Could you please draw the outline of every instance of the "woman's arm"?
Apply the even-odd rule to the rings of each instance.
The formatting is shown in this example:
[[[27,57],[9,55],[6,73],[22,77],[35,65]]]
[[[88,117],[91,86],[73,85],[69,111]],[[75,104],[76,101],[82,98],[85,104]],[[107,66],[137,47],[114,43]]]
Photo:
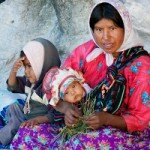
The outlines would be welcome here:
[[[132,132],[135,131],[143,131],[148,125],[149,120],[150,122],[150,62],[150,57],[146,56],[141,56],[129,66],[126,70],[126,74],[130,75],[127,78],[127,83],[128,91],[126,95],[126,101],[125,99],[126,105],[127,107],[125,112],[122,115],[127,125],[128,131]]]

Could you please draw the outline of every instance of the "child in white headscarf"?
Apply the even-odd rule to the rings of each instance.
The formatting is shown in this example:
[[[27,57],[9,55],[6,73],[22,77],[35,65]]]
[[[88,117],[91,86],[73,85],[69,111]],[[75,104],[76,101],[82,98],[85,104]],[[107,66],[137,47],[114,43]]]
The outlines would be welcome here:
[[[8,80],[7,79],[8,90],[14,93],[25,93],[27,96],[26,101],[24,106],[18,103],[11,104],[7,109],[5,118],[7,122],[5,126],[1,129],[0,130],[0,142],[4,145],[6,145],[10,143],[19,128],[20,125],[27,126],[32,126],[36,124],[47,122],[53,122],[53,115],[46,105],[45,104],[45,103],[42,99],[43,93],[41,89],[41,84],[43,80],[45,74],[51,67],[56,66],[60,67],[60,61],[57,49],[55,47],[51,42],[45,39],[41,38],[37,38],[29,42],[24,46],[19,59],[15,61],[15,62],[10,73]],[[25,75],[21,77],[17,75],[18,69],[23,66],[25,70]]]

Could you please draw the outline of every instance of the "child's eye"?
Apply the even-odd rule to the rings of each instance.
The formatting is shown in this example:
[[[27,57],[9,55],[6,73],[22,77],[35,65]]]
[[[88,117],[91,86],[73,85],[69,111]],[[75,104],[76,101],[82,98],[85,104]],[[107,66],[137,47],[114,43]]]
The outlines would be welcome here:
[[[75,84],[74,85],[73,83],[72,88],[75,88]]]
[[[33,67],[29,64],[24,64],[24,67],[26,68],[30,68]]]
[[[68,92],[65,92],[65,95],[68,95]]]

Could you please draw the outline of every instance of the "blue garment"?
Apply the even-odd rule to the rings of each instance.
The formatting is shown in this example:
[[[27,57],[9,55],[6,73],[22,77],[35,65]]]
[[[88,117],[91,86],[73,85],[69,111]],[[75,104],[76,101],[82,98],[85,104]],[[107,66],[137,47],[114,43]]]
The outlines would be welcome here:
[[[47,116],[51,123],[53,120],[53,113],[51,113],[51,110],[49,110],[48,106],[44,105],[41,101],[42,101],[43,94],[42,89],[42,82],[45,75],[47,71],[51,68],[55,66],[60,66],[60,60],[57,49],[55,47],[51,42],[45,39],[41,38],[38,38],[33,40],[38,42],[42,44],[42,52],[44,49],[43,65],[41,69],[40,75],[38,79],[35,84],[31,84],[27,77],[25,76],[16,76],[16,80],[17,80],[13,86],[8,84],[8,80],[7,83],[7,89],[13,93],[17,93],[26,94],[27,96],[27,103],[25,104],[31,105],[26,110],[30,109],[29,113],[24,114],[23,110],[24,106],[28,106],[26,105],[22,105],[18,103],[14,103],[9,105],[10,106],[6,109],[5,118],[6,124],[0,131],[0,142],[5,145],[10,143],[14,136],[17,132],[19,128],[19,127],[24,120],[27,119],[27,120],[38,116]],[[30,57],[34,60],[33,61],[37,61],[35,57]],[[33,66],[32,61],[30,61],[32,68]],[[25,52],[26,57],[28,58],[28,57]],[[31,52],[30,55],[32,54]]]
[[[7,119],[6,115],[6,111],[7,113],[8,106],[5,106],[1,112],[0,110],[0,132],[1,130],[1,129],[5,126],[7,122],[6,117]],[[25,101],[21,99],[17,99],[15,103],[22,106],[23,107],[25,103]],[[0,149],[8,149],[9,147],[9,145],[4,145],[0,143]],[[5,136],[4,134],[3,136]]]

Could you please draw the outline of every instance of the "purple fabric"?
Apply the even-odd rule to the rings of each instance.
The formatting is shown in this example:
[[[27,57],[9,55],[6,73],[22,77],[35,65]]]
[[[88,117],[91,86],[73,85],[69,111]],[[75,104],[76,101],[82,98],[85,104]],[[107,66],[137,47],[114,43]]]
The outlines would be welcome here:
[[[96,131],[92,131],[86,134],[79,134],[72,137],[69,141],[63,143],[63,139],[59,136],[59,126],[52,126],[48,124],[41,124],[41,125],[30,128],[24,127],[26,128],[20,128],[20,129],[16,135],[11,145],[11,149],[24,149],[29,150],[33,149],[40,150],[48,150],[46,149],[52,150],[56,149],[77,150],[81,150],[90,149],[94,150],[98,149],[102,150],[106,149],[111,150],[119,150],[117,149],[130,150],[128,149],[136,150],[140,149],[145,150],[150,150],[150,128],[145,129],[143,132],[137,132],[130,134],[111,127],[107,127],[101,128],[102,129]]]

